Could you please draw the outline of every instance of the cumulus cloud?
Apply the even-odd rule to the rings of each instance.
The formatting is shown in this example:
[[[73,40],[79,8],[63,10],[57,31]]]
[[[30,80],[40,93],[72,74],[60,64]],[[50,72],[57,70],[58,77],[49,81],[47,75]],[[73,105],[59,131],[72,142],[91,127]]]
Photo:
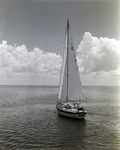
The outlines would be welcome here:
[[[102,75],[105,77],[112,75],[119,75],[120,73],[119,68],[120,70],[120,41],[114,40],[116,39],[111,39],[104,37],[104,38],[102,37],[98,38],[91,35],[91,33],[87,32],[86,32],[83,37],[83,40],[81,41],[79,46],[77,50],[78,60],[79,67],[80,71],[81,72],[85,74],[93,76],[97,76],[101,74]]]
[[[51,76],[56,77],[59,73],[61,66],[60,62],[61,58],[61,56],[54,53],[44,52],[45,51],[38,49],[40,48],[35,48],[31,51],[29,52],[26,47],[25,45],[19,46],[13,45],[15,46],[9,45],[8,45],[6,41],[2,41],[2,44],[0,44],[0,76],[5,76],[8,78],[16,77],[20,78],[25,77],[23,78],[34,77],[49,77]]]
[[[60,54],[46,52],[38,48],[34,48],[32,51],[28,51],[25,45],[18,46],[16,45],[9,45],[8,46],[7,41],[3,41],[0,45],[0,80],[3,79],[7,81],[7,79],[21,79],[24,81],[28,79],[28,78],[34,80],[36,79],[36,85],[37,83],[37,79],[45,80],[47,81],[49,79],[54,82],[56,82],[54,79],[56,79],[57,80],[58,85],[61,66],[62,56],[58,55]],[[120,72],[120,41],[114,40],[116,39],[111,39],[104,37],[105,38],[102,37],[98,38],[91,35],[91,33],[87,32],[83,35],[83,39],[80,43],[77,50],[77,57],[79,70],[81,74],[82,80],[83,81],[87,79],[89,79],[88,81],[95,79],[100,80],[105,78],[110,80],[110,78],[114,81],[119,78]],[[0,84],[2,83],[1,81]]]

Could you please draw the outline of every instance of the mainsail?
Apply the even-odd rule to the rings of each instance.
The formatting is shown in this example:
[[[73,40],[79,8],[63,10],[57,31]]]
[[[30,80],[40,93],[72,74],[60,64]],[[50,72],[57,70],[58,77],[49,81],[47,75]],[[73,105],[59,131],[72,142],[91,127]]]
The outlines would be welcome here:
[[[73,39],[70,36],[71,32],[70,34],[70,29],[69,20],[67,24],[66,40],[64,50],[64,54],[62,66],[60,83],[59,94],[59,98],[61,101],[78,100],[82,100],[84,99],[82,91],[82,87],[79,74],[79,70],[78,70],[76,54],[73,43]]]

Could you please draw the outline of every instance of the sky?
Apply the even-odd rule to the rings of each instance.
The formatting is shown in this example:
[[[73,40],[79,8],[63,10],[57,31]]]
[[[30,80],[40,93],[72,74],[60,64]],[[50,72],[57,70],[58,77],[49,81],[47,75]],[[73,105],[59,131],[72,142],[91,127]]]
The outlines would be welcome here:
[[[65,37],[66,23],[68,18],[70,20],[70,24],[74,41],[78,63],[81,79],[82,85],[105,85],[109,86],[120,85],[120,14],[120,1],[118,0],[50,0],[0,0],[0,85],[22,84],[33,85],[59,85],[60,72],[62,59],[62,49]]]

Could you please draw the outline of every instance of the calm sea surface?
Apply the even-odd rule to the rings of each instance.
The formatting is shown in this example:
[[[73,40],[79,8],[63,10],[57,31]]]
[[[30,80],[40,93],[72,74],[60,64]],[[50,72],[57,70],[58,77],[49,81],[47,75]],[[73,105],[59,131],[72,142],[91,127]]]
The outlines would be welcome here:
[[[119,87],[83,87],[83,91],[87,102],[84,104],[88,114],[84,120],[76,120],[63,117],[58,115],[56,109],[56,103],[58,92],[58,88],[56,87],[25,86],[0,86],[0,150],[120,150],[120,92]]]

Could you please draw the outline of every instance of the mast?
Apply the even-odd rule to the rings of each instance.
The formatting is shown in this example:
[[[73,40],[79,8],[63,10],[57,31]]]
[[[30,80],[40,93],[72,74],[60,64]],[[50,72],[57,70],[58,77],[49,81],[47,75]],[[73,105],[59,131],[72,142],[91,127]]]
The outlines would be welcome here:
[[[66,103],[68,100],[68,79],[69,65],[69,20],[67,20],[67,90]]]

